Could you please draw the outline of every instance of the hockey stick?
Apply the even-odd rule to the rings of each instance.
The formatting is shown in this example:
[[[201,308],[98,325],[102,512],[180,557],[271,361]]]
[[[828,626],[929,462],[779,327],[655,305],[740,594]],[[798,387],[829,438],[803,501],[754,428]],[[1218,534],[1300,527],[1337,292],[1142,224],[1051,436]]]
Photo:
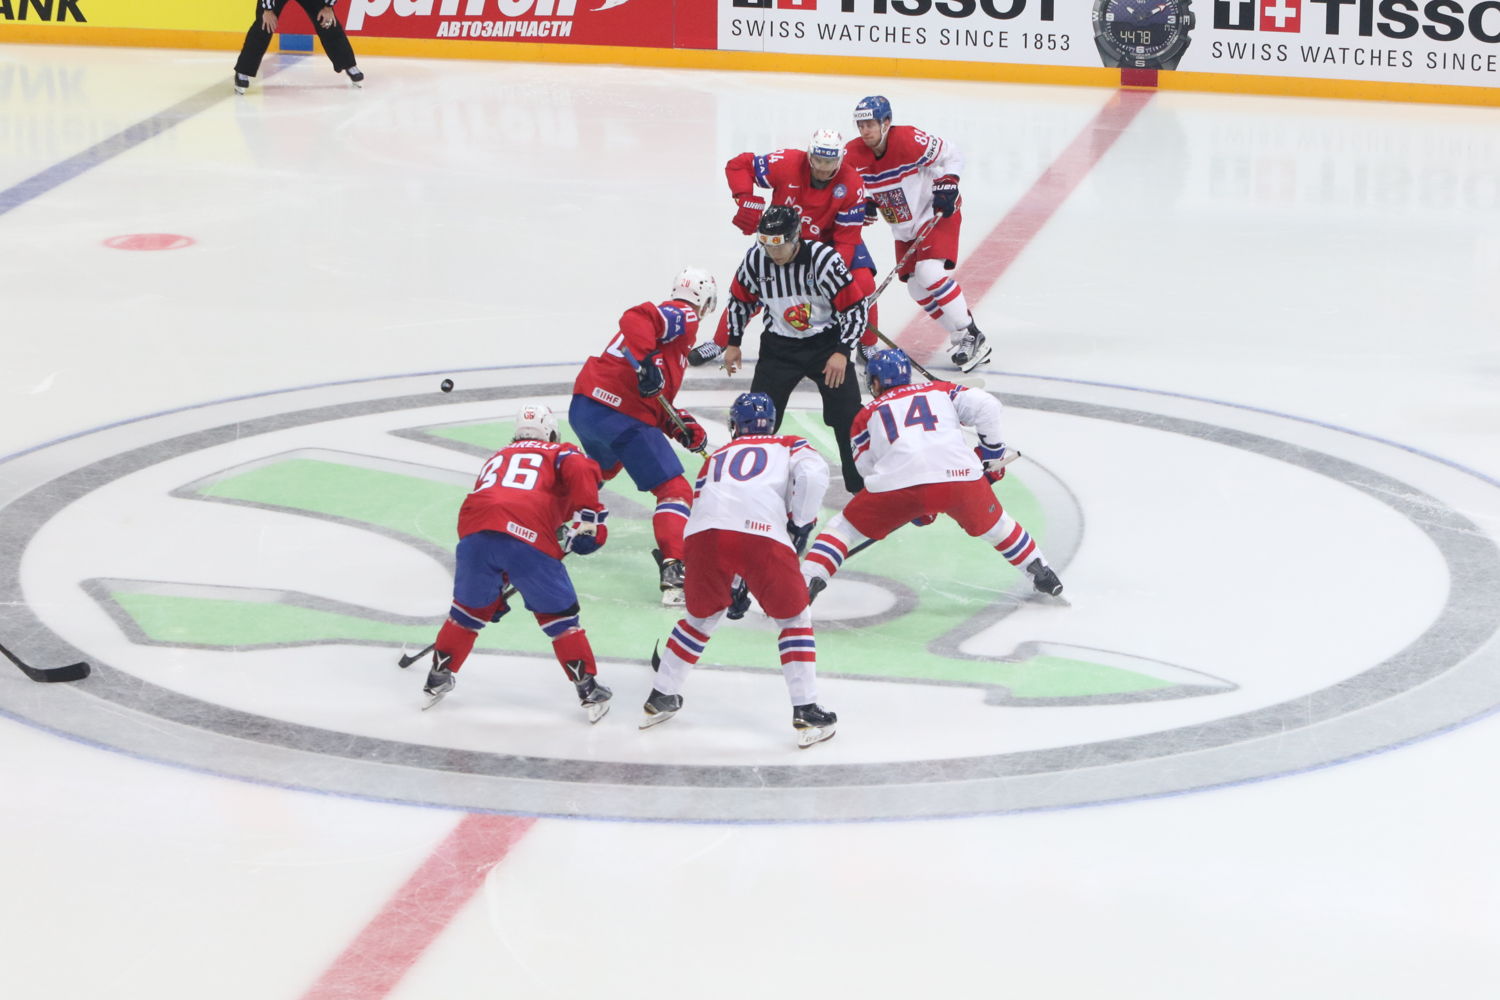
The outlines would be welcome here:
[[[28,665],[3,646],[0,646],[0,652],[30,679],[40,683],[72,682],[88,677],[91,671],[90,665],[85,661],[54,668],[36,668]]]
[[[943,380],[967,388],[984,389],[986,384],[984,378],[974,377],[943,378]],[[908,360],[912,367],[930,382],[938,381],[938,378],[908,354]],[[893,349],[901,349],[896,343],[889,338],[878,328],[871,326],[870,328],[880,340]]]
[[[656,398],[669,420],[686,439],[691,437],[685,424],[675,407],[662,395],[657,395]],[[637,373],[642,370],[642,366],[629,351],[622,349],[622,354]],[[703,458],[708,459],[707,449],[701,446],[697,448],[688,449]]]
[[[889,273],[869,298],[868,303],[872,306],[897,275],[910,261],[920,247],[922,243],[943,217],[935,214],[931,220],[919,230],[904,256]],[[887,340],[892,347],[896,346]]]

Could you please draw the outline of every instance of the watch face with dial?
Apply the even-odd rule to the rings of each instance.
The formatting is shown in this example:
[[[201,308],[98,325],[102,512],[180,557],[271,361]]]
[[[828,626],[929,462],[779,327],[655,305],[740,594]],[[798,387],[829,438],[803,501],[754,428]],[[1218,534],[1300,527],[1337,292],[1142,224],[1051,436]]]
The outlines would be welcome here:
[[[1180,55],[1187,44],[1189,31],[1193,24],[1186,0],[1096,0],[1092,14],[1095,37],[1102,53],[1124,66],[1159,67],[1164,61]]]

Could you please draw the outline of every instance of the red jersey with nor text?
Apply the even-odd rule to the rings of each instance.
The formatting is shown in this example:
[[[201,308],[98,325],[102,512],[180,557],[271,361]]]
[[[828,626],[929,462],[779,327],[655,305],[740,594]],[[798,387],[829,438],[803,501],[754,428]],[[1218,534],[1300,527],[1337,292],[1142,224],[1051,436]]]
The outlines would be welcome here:
[[[599,466],[575,445],[523,439],[500,450],[487,461],[461,507],[458,522],[459,538],[481,531],[495,531],[513,536],[558,559],[563,555],[557,539],[557,529],[579,509],[600,510],[599,486],[602,478]]]
[[[861,242],[864,217],[865,190],[859,174],[845,162],[826,185],[818,186],[814,182],[805,150],[783,149],[769,154],[742,153],[727,162],[725,172],[731,194],[736,198],[750,196],[753,187],[771,189],[768,204],[796,205],[802,215],[801,237],[807,241],[828,243],[838,250],[846,265],[852,265],[855,251]]]
[[[679,391],[687,365],[687,353],[695,346],[700,319],[693,305],[680,299],[659,303],[642,303],[627,310],[620,318],[618,332],[601,353],[588,359],[576,379],[573,394],[586,396],[650,425],[669,431],[673,428],[663,408],[655,399],[641,397],[635,369],[625,357],[626,349],[639,364],[654,355],[653,362],[664,375],[663,398],[672,401]]]
[[[884,219],[891,225],[894,239],[908,242],[933,215],[932,182],[941,176],[961,174],[964,162],[960,153],[943,139],[907,125],[893,125],[887,130],[885,151],[878,159],[862,139],[856,138],[846,144],[845,165],[857,169],[869,196],[875,200]]]

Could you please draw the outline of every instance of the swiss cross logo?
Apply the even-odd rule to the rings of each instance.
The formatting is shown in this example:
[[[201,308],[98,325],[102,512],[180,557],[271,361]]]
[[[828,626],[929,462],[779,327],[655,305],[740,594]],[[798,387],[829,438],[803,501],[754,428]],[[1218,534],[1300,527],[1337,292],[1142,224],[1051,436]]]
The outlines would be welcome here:
[[[809,329],[810,325],[811,308],[809,303],[804,302],[791,306],[784,311],[783,318],[789,326],[800,331]]]
[[[1260,0],[1259,28],[1263,31],[1290,32],[1299,32],[1301,28],[1301,0]]]

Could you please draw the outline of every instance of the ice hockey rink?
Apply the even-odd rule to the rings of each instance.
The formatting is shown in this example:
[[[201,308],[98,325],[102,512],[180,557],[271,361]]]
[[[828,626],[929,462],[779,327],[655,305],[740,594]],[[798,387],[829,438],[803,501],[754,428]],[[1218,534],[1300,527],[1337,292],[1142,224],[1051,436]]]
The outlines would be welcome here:
[[[0,45],[0,533],[5,548],[0,642],[36,667],[92,663],[78,684],[37,684],[0,662],[0,995],[9,1000],[440,1000],[613,997],[1491,998],[1500,928],[1500,720],[1500,132],[1493,109],[825,76],[368,58],[355,91],[318,56],[273,55],[247,96],[230,91],[232,54]],[[979,373],[1007,405],[1007,437],[1024,455],[997,489],[1059,567],[1066,603],[1033,600],[1008,564],[948,524],[905,528],[851,562],[816,606],[823,703],[841,715],[836,740],[798,752],[769,627],[757,614],[720,628],[670,725],[637,731],[652,645],[676,618],[659,605],[640,496],[612,489],[611,544],[571,566],[614,711],[591,728],[525,612],[490,627],[447,700],[420,712],[422,670],[395,661],[427,643],[446,610],[455,506],[521,398],[565,404],[573,374],[631,304],[663,298],[681,266],[710,268],[724,291],[749,241],[733,228],[722,164],[737,152],[801,145],[872,92],[964,152],[962,282],[996,359]],[[938,374],[952,373],[940,338],[897,283],[880,300],[882,328]],[[723,407],[749,378],[695,368],[680,400],[723,440]],[[832,456],[810,392],[787,418]],[[895,261],[881,223],[866,232],[882,278]]]

